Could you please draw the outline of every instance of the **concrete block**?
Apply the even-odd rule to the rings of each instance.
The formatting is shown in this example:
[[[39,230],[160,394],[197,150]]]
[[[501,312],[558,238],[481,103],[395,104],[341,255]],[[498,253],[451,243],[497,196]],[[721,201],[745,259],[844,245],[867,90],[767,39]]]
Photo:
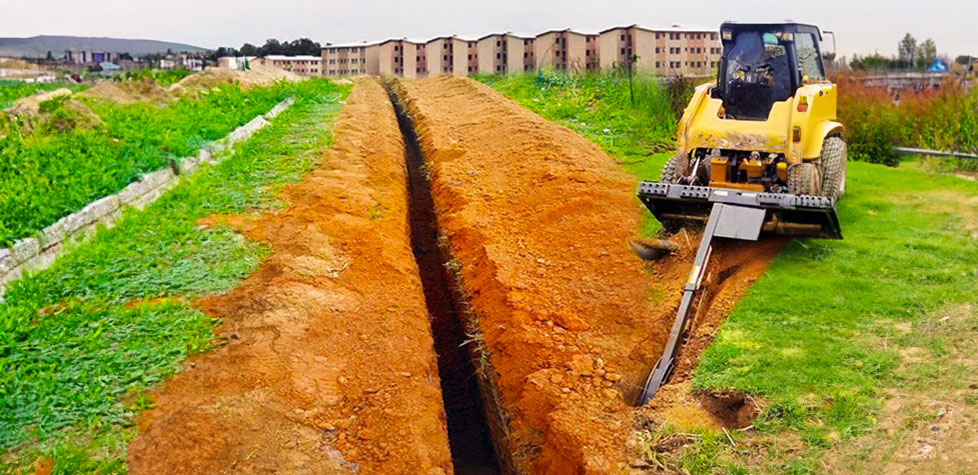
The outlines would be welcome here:
[[[53,244],[49,249],[44,250],[22,264],[22,268],[26,271],[40,270],[51,266],[57,258],[63,246],[64,245],[60,242]]]
[[[214,155],[214,143],[208,143],[203,147],[199,150],[197,158],[198,164],[210,163],[213,159]]]
[[[188,157],[181,160],[179,167],[180,175],[192,175],[196,170],[199,165],[197,157]]]
[[[68,217],[66,216],[44,229],[38,233],[38,239],[42,250],[48,248],[54,244],[59,243],[68,235],[67,228]]]
[[[31,237],[16,241],[10,249],[13,261],[16,265],[20,265],[36,255],[40,252],[40,244],[36,238]]]
[[[121,205],[130,204],[136,200],[142,195],[153,189],[152,184],[141,180],[132,182],[117,195]]]
[[[87,219],[85,224],[90,224],[98,221],[102,217],[110,214],[120,207],[121,204],[118,195],[109,195],[93,202],[83,208],[81,212],[87,214]]]
[[[143,175],[141,181],[147,182],[152,189],[157,188],[175,177],[175,175],[170,167],[166,167],[159,170]]]
[[[16,266],[16,263],[14,263],[12,253],[10,248],[4,248],[0,250],[0,277],[6,274]]]
[[[268,121],[276,117],[282,112],[290,107],[294,104],[294,98],[291,97],[277,104],[264,115],[264,116]]]

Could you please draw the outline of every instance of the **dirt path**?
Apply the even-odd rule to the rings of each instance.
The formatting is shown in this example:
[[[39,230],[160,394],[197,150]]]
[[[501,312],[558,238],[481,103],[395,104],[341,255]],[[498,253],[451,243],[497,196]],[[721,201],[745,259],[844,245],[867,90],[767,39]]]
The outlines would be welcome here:
[[[187,370],[170,380],[156,398],[157,406],[140,419],[140,435],[128,446],[129,468],[134,473],[355,473],[446,473],[452,470],[436,364],[422,286],[411,247],[403,142],[386,91],[373,79],[358,82],[335,124],[336,141],[318,170],[283,193],[289,208],[278,214],[264,216],[256,222],[231,218],[248,237],[270,243],[273,252],[261,268],[227,295],[200,302],[199,307],[224,321],[217,332],[229,342],[214,352],[189,360]]]

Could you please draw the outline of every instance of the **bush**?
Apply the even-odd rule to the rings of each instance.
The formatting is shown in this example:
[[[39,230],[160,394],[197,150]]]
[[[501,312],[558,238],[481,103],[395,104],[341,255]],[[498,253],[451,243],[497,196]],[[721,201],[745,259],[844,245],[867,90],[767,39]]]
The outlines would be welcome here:
[[[850,154],[853,159],[896,166],[900,158],[891,150],[891,146],[898,146],[978,153],[978,89],[966,90],[957,83],[948,81],[938,89],[927,89],[920,91],[900,91],[899,102],[884,89],[869,87],[850,80],[846,77],[837,78],[839,86],[839,99],[838,106],[839,118],[847,130]]]

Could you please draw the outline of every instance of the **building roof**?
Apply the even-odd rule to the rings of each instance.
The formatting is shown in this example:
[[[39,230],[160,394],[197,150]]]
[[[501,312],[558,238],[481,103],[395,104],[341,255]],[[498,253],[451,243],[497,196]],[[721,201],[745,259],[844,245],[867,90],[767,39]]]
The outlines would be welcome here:
[[[264,58],[276,61],[302,60],[308,60],[317,61],[323,59],[319,56],[303,55],[292,56],[284,55],[268,55]]]
[[[597,33],[588,32],[584,32],[572,29],[573,28],[565,28],[561,29],[552,29],[536,34],[535,37],[539,37],[547,34],[554,33],[571,33],[580,35],[585,36],[594,35]]]
[[[468,39],[462,38],[456,35],[448,35],[446,36],[441,36],[435,37],[426,41],[425,44],[434,42],[440,40],[456,40],[466,42],[475,41]]]
[[[600,31],[602,34],[610,31],[622,29],[629,29],[633,28],[653,32],[716,32],[720,30],[717,28],[710,28],[691,26],[683,26],[676,24],[667,27],[657,26],[650,26],[652,27],[636,24],[611,27]]]
[[[365,41],[357,43],[347,43],[327,44],[322,46],[322,49],[349,48],[354,47],[363,47],[374,46],[380,43],[374,42],[369,42]]]
[[[533,35],[529,35],[519,34],[509,31],[506,32],[492,33],[484,35],[478,38],[477,37],[477,42],[487,38],[495,36],[509,36],[522,39],[533,39],[534,37]]]

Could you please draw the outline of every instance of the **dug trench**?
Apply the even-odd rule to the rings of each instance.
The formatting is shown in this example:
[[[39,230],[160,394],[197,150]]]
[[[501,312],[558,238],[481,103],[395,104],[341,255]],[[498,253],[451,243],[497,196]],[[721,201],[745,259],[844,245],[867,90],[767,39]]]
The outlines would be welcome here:
[[[634,196],[636,180],[624,173],[612,158],[585,139],[526,110],[487,87],[467,79],[444,76],[416,81],[392,81],[389,86],[407,137],[417,135],[440,245],[461,328],[465,328],[491,435],[503,471],[522,473],[600,473],[628,471],[631,458],[626,440],[638,421],[666,421],[673,405],[713,426],[737,425],[754,415],[741,397],[700,395],[687,405],[688,380],[698,358],[737,301],[783,247],[785,239],[769,239],[754,244],[718,242],[706,276],[708,291],[697,300],[693,328],[660,403],[636,409],[630,404],[663,349],[699,237],[689,235],[675,255],[654,263],[645,263],[632,254],[626,243],[638,228],[643,215]]]
[[[755,245],[718,245],[708,273],[712,291],[701,299],[689,343],[659,405],[636,409],[628,404],[662,351],[697,242],[691,235],[674,256],[649,264],[635,257],[626,244],[643,219],[634,193],[636,181],[591,142],[528,111],[483,85],[462,78],[439,77],[418,81],[389,83],[387,91],[374,79],[359,80],[335,125],[336,142],[315,172],[283,193],[287,209],[255,219],[228,218],[249,238],[269,243],[273,252],[260,268],[231,292],[196,304],[224,322],[217,331],[229,344],[195,358],[155,396],[156,407],[139,419],[140,434],[129,446],[129,467],[135,473],[231,473],[275,470],[293,473],[616,473],[630,470],[628,440],[638,418],[659,420],[672,404],[681,405],[684,383],[728,311],[779,252],[784,241],[764,241]],[[710,412],[739,411],[724,404],[691,403],[715,424],[729,424]]]

